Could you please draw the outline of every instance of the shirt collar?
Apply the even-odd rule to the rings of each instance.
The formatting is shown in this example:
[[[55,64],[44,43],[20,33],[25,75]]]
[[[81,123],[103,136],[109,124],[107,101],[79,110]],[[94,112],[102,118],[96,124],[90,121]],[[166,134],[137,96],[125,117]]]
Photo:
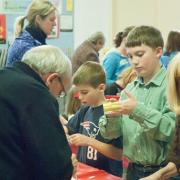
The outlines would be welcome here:
[[[166,70],[164,66],[161,66],[160,70],[156,73],[153,77],[146,85],[147,86],[151,84],[153,84],[157,86],[160,86],[162,83],[164,79],[165,77],[166,79]],[[134,82],[136,85],[138,83],[144,85],[144,83],[142,77],[137,77]]]

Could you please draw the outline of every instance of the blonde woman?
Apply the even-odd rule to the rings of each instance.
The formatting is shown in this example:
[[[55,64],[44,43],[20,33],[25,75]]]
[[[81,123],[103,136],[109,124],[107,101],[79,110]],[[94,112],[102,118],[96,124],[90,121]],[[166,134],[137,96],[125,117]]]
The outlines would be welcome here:
[[[167,76],[168,78],[168,100],[171,108],[177,115],[176,133],[175,134],[172,148],[169,154],[169,156],[168,160],[170,161],[167,166],[161,169],[152,175],[142,179],[140,180],[165,180],[170,178],[174,180],[179,180],[180,178],[180,176],[172,177],[173,176],[180,173],[180,53],[178,53],[173,59],[170,64],[168,68],[168,72]]]
[[[56,7],[48,0],[33,0],[31,4],[28,7],[26,16],[18,17],[15,24],[15,30],[14,35],[15,33],[15,39],[8,51],[8,55],[6,64],[7,66],[11,66],[14,61],[20,61],[25,52],[30,49],[37,46],[44,45],[46,44],[46,40],[47,36],[51,33],[53,28],[56,24],[55,19],[56,21],[56,14],[55,16],[56,11]],[[24,29],[25,20],[27,20],[27,27],[26,25]]]

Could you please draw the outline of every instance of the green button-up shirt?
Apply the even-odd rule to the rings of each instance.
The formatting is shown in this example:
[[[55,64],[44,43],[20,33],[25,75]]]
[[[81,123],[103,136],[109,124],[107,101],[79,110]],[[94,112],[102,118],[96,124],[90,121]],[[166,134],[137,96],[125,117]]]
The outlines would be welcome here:
[[[106,138],[110,139],[118,137],[123,135],[123,149],[124,155],[128,157],[131,162],[139,163],[145,165],[157,165],[166,159],[166,156],[172,141],[173,136],[175,127],[175,114],[168,107],[166,95],[166,72],[165,68],[161,67],[160,71],[152,78],[150,82],[145,85],[142,80],[143,79],[138,78],[133,82],[128,85],[126,89],[135,96],[137,102],[137,106],[130,115],[123,115],[120,117],[112,118],[108,118],[104,116],[101,118],[99,123],[101,134]],[[127,98],[124,93],[121,96],[121,101]]]

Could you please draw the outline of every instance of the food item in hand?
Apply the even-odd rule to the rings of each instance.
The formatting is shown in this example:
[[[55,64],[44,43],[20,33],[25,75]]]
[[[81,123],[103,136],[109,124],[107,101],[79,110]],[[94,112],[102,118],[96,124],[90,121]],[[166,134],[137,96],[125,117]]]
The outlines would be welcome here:
[[[120,105],[119,101],[114,101],[116,102],[107,102],[103,104],[104,112],[104,113],[108,113],[114,111],[119,111],[120,109]]]
[[[106,100],[110,99],[108,100],[114,99],[118,101],[120,98],[120,96],[116,95],[107,95],[105,96]]]

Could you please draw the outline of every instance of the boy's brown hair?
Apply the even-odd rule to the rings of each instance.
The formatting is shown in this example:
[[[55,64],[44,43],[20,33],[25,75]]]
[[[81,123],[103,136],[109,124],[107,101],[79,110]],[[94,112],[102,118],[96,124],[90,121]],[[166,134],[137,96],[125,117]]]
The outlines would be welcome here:
[[[78,85],[89,85],[94,88],[96,88],[101,84],[105,84],[106,80],[105,75],[105,73],[102,66],[98,63],[90,61],[88,61],[86,62],[80,66],[73,76],[73,84]]]
[[[126,47],[130,47],[141,46],[143,44],[148,46],[154,49],[158,47],[162,47],[163,49],[164,44],[162,35],[160,31],[154,27],[150,26],[138,26],[131,30],[127,37],[126,46]]]

